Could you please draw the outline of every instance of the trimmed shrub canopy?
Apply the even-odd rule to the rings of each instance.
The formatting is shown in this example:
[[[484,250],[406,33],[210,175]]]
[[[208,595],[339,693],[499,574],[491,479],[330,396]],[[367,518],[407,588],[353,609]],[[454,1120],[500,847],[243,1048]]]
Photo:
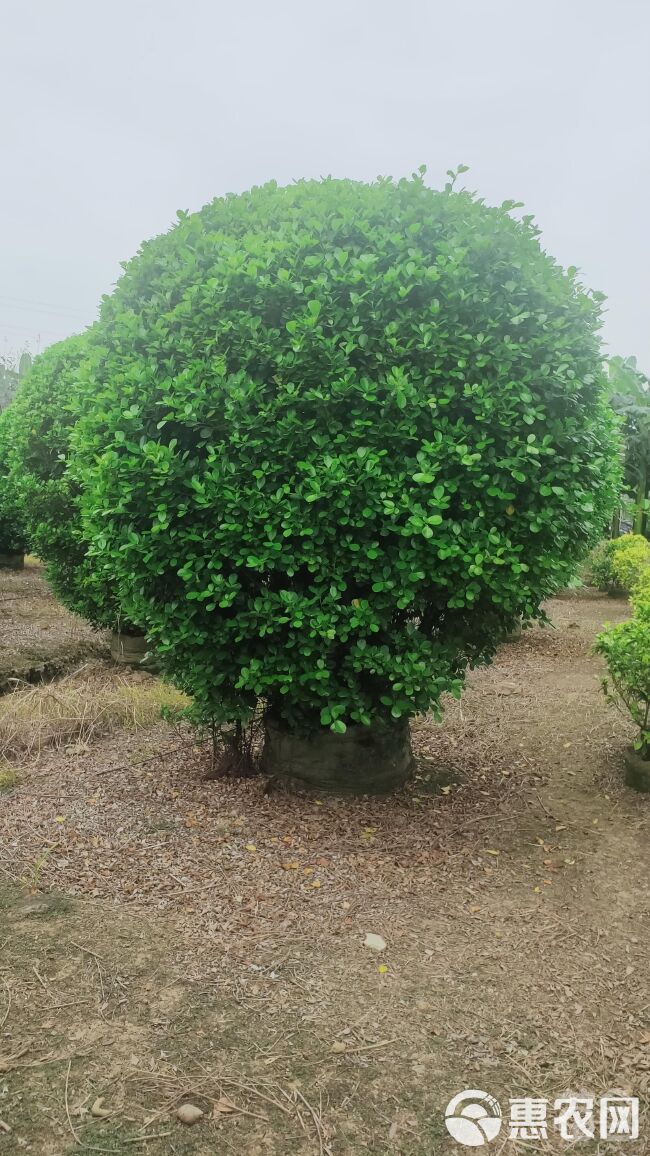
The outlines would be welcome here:
[[[467,192],[432,191],[417,174],[409,180],[301,182],[286,189],[273,184],[215,201],[140,249],[103,307],[83,390],[87,411],[74,436],[91,548],[117,579],[126,611],[145,624],[178,684],[194,696],[199,713],[218,722],[246,718],[261,698],[275,718],[301,730],[402,717],[437,707],[443,692],[459,693],[467,665],[486,660],[519,616],[540,616],[540,603],[571,577],[578,561],[600,535],[614,494],[616,455],[612,422],[603,398],[598,337],[599,301],[540,249],[532,219],[513,220],[511,203],[491,209]]]
[[[13,444],[11,458],[13,483],[21,501],[31,549],[44,562],[48,579],[58,598],[69,608],[97,626],[113,625],[118,613],[117,604],[95,561],[87,559],[87,546],[82,537],[79,507],[79,488],[68,469],[70,435],[80,411],[78,369],[87,351],[88,336],[72,337],[50,347],[37,358],[21,383],[11,408]]]

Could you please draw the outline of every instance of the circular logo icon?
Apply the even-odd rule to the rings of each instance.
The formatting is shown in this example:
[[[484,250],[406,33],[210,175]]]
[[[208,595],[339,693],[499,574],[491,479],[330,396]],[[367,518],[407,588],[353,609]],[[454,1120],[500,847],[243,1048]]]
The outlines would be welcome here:
[[[453,1138],[461,1144],[468,1147],[477,1147],[487,1144],[498,1135],[502,1124],[502,1115],[500,1106],[497,1100],[486,1092],[474,1089],[461,1092],[452,1098],[445,1111],[445,1121],[447,1129]]]

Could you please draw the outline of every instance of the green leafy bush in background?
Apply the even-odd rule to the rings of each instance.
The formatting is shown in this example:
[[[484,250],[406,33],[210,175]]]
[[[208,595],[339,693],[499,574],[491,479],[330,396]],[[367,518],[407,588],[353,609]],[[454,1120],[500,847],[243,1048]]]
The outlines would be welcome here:
[[[632,591],[645,571],[650,565],[650,544],[644,536],[639,534],[628,534],[599,543],[590,554],[584,566],[585,581],[601,590],[614,594]]]
[[[631,593],[631,601],[634,611],[638,613],[646,608],[650,608],[650,565],[646,565],[641,571],[637,577]]]
[[[598,636],[596,649],[606,660],[610,677],[603,680],[603,689],[607,698],[616,705],[625,709],[638,729],[635,747],[643,759],[650,759],[650,605],[646,598],[638,602],[633,617],[627,621],[607,629]]]
[[[581,573],[584,581],[587,585],[592,586],[604,592],[613,590],[615,583],[615,578],[613,570],[611,549],[614,539],[600,541],[588,555],[583,565]]]
[[[631,534],[613,540],[611,554],[612,568],[616,585],[629,592],[633,592],[638,584],[650,567],[650,544],[643,535]]]
[[[93,551],[115,577],[125,609],[148,628],[179,686],[193,696],[199,716],[219,722],[248,719],[260,699],[284,726],[305,731],[402,718],[437,707],[444,692],[459,693],[467,665],[486,661],[519,618],[540,616],[540,602],[568,581],[607,520],[616,490],[617,455],[612,417],[604,401],[598,336],[600,302],[541,250],[533,220],[511,218],[512,202],[492,209],[467,192],[430,190],[417,175],[408,180],[300,182],[286,189],[272,184],[214,201],[197,214],[181,214],[173,231],[142,246],[104,306],[92,340],[95,352],[83,368],[86,414],[75,430],[74,472],[83,487],[86,524]]]
[[[12,478],[15,490],[19,495],[31,550],[43,561],[48,581],[62,603],[97,626],[111,626],[119,613],[109,582],[104,581],[99,560],[87,558],[87,547],[82,535],[79,507],[79,486],[72,479],[69,468],[69,445],[71,432],[79,415],[78,369],[88,349],[86,336],[72,337],[50,347],[36,359],[21,382],[9,412],[12,418]]]
[[[13,407],[10,406],[0,413],[0,554],[17,555],[24,553],[27,548],[27,535],[20,501],[10,467],[10,451],[14,434],[13,433],[14,418]]]
[[[608,553],[615,583],[630,593],[633,615],[630,620],[605,629],[597,639],[596,650],[606,659],[609,677],[603,680],[603,690],[608,700],[628,714],[638,729],[635,747],[642,762],[650,761],[650,545],[643,535],[629,534],[613,540],[608,545]],[[650,790],[650,781],[645,770],[640,771],[639,766],[626,760],[626,782],[643,790]]]

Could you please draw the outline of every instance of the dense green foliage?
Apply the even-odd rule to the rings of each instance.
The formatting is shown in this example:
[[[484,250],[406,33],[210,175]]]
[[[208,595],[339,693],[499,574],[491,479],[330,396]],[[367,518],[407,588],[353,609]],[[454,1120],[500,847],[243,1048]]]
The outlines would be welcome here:
[[[20,499],[31,549],[44,562],[49,582],[64,605],[99,626],[112,624],[117,616],[117,605],[94,560],[89,561],[81,532],[78,485],[73,481],[68,467],[70,435],[79,414],[78,370],[87,349],[86,336],[70,338],[50,347],[34,361],[21,383],[11,408],[13,443],[11,458],[13,483]]]
[[[610,549],[612,539],[599,542],[588,555],[581,571],[582,577],[586,584],[595,587],[604,592],[612,588],[615,582]]]
[[[596,648],[598,653],[604,656],[608,666],[609,678],[602,681],[606,697],[620,707],[624,707],[638,728],[638,734],[635,745],[644,758],[650,759],[650,603],[647,599],[647,584],[646,597],[638,601],[632,618],[606,630],[598,637]]]
[[[635,358],[611,357],[608,362],[608,380],[610,399],[612,406],[621,419],[623,431],[623,451],[624,481],[627,491],[633,495],[635,532],[642,533],[646,522],[647,493],[650,482],[650,380],[637,369]]]
[[[635,612],[650,612],[650,559],[636,577],[631,593],[631,600],[632,606]]]
[[[633,591],[641,575],[650,565],[650,544],[643,535],[627,534],[601,542],[592,551],[585,564],[584,573],[588,583],[608,592]]]
[[[19,497],[11,471],[9,458],[13,435],[13,406],[0,412],[0,554],[21,554],[27,549],[27,536]]]
[[[88,412],[75,431],[75,470],[83,485],[86,526],[95,554],[117,579],[125,609],[145,624],[178,684],[194,696],[199,714],[220,721],[246,718],[261,698],[276,717],[293,727],[312,728],[403,717],[437,706],[443,692],[459,692],[467,665],[489,659],[500,639],[520,618],[540,615],[540,602],[572,577],[577,563],[601,533],[614,497],[617,452],[603,389],[598,339],[599,303],[540,249],[532,219],[513,220],[509,204],[490,209],[467,192],[433,191],[417,176],[397,183],[301,182],[287,189],[271,185],[215,201],[143,247],[103,306],[83,384]]]
[[[650,545],[643,535],[629,534],[608,542],[608,555],[614,583],[630,592],[634,616],[629,620],[607,629],[598,637],[596,649],[607,661],[609,678],[602,681],[605,695],[612,702],[628,711],[639,732],[635,745],[644,759],[650,759]]]
[[[650,544],[645,537],[641,535],[632,534],[623,536],[613,541],[611,555],[614,579],[617,586],[629,592],[634,591],[639,582],[650,567]]]

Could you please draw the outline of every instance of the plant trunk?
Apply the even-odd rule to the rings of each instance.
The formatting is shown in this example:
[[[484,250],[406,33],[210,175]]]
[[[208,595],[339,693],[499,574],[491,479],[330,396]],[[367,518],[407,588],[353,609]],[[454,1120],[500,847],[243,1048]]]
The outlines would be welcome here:
[[[403,785],[413,767],[409,723],[404,720],[390,724],[378,721],[369,726],[350,726],[344,734],[337,734],[325,728],[311,735],[298,735],[270,717],[265,723],[265,733],[261,764],[263,772],[278,779],[328,792],[360,795],[389,793]]]
[[[644,456],[639,464],[639,475],[637,489],[634,528],[635,534],[642,534],[644,522],[646,492],[647,488],[647,462]]]
[[[520,640],[523,634],[523,621],[520,617],[511,630],[504,635],[503,641],[506,643],[511,643]]]
[[[625,781],[627,785],[643,793],[650,793],[650,760],[644,757],[644,753],[629,747],[625,752],[624,758],[625,772]]]
[[[148,650],[148,645],[144,635],[138,634],[128,634],[115,629],[111,636],[110,648],[112,657],[117,664],[129,665],[141,669],[150,669],[149,663],[145,661]]]
[[[15,553],[7,552],[2,552],[0,555],[0,568],[16,570],[20,570],[24,569],[24,552]]]

